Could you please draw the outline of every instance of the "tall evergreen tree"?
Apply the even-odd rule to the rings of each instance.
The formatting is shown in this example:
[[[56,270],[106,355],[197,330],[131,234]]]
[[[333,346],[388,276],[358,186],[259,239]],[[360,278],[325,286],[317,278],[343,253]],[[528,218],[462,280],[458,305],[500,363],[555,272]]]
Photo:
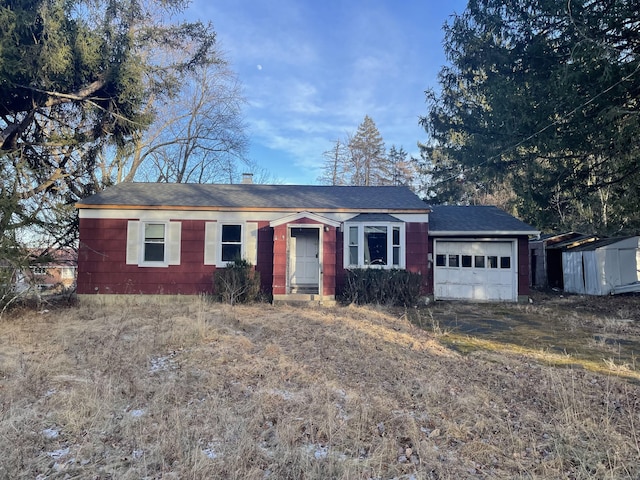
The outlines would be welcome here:
[[[455,201],[455,191],[461,191],[460,201],[465,202],[479,190],[506,198],[513,192],[512,211],[539,227],[549,229],[587,229],[604,233],[631,232],[640,230],[640,146],[636,140],[640,132],[640,15],[636,3],[626,0],[606,0],[595,2],[588,0],[513,0],[471,0],[464,12],[445,26],[445,49],[450,65],[441,69],[439,93],[430,92],[428,113],[422,120],[431,140],[423,149],[423,157],[432,179],[431,194]]]
[[[330,150],[328,150],[323,153],[324,161],[322,169],[322,174],[318,177],[318,181],[322,184],[335,186],[348,184],[345,177],[346,173],[345,170],[348,160],[348,150],[344,141],[340,139],[337,139]]]
[[[150,107],[149,98],[170,97],[178,92],[184,74],[217,61],[215,53],[215,35],[211,26],[200,23],[170,23],[167,19],[187,6],[186,0],[113,0],[106,2],[94,0],[9,0],[0,4],[0,152],[0,167],[3,174],[0,180],[0,214],[4,238],[15,238],[9,233],[27,227],[40,227],[52,231],[60,242],[74,240],[76,231],[70,212],[75,201],[100,189],[110,179],[102,177],[98,165],[103,159],[114,158],[152,121],[155,111]],[[172,50],[180,55],[164,55]]]
[[[398,148],[393,144],[388,151],[388,161],[391,172],[390,180],[392,185],[412,186],[415,175],[413,163],[408,157],[408,154],[403,147]]]
[[[372,186],[379,185],[386,185],[391,183],[391,170],[388,159],[386,155],[384,141],[374,121],[367,114],[363,121],[358,127],[357,132],[348,140],[349,158],[348,172],[349,184],[354,185]]]

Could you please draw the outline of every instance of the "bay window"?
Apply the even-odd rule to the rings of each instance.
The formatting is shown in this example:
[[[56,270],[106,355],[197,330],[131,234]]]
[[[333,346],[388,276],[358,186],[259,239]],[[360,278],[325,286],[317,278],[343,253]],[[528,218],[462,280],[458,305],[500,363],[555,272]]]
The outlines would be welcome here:
[[[345,268],[405,268],[405,258],[404,243],[405,231],[403,223],[378,222],[365,223],[345,222]]]

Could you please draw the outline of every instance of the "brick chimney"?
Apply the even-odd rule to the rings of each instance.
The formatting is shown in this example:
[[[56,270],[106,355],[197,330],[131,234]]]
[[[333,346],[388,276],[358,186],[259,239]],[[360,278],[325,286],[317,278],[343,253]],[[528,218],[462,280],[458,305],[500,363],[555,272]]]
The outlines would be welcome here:
[[[253,182],[253,173],[242,173],[242,184],[252,184]]]

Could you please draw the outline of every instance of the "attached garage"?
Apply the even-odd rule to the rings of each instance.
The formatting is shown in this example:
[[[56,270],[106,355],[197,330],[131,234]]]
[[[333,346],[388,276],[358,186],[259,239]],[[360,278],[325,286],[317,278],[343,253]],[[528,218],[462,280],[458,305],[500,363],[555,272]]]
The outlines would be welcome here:
[[[454,240],[434,240],[435,263],[434,276],[434,295],[436,299],[455,299],[497,301],[517,301],[517,240],[508,241],[487,239],[482,241]]]
[[[429,219],[431,263],[433,270],[433,295],[435,300],[508,301],[526,301],[529,293],[529,264],[528,247],[529,237],[541,233],[532,227],[494,206],[432,206],[432,212]]]

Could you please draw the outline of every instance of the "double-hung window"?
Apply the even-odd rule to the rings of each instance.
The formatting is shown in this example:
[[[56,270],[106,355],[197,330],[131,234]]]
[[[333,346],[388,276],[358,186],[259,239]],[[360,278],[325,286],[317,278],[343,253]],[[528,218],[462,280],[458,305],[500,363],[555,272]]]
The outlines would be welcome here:
[[[257,222],[229,222],[207,221],[205,225],[204,260],[204,265],[214,265],[220,268],[226,267],[228,264],[241,259],[246,260],[256,266],[257,256],[257,248],[258,226]]]
[[[166,247],[165,243],[166,233],[165,231],[166,223],[144,223],[144,241],[143,262],[165,262],[165,257]]]
[[[151,220],[130,220],[127,225],[126,265],[137,265],[141,267],[166,267],[180,264],[181,242],[181,222],[177,221]]]
[[[365,223],[361,222],[345,222],[345,268],[367,268],[371,267],[384,268],[405,268],[405,243],[404,238],[405,234],[404,223],[378,222]]]
[[[227,263],[242,259],[243,255],[242,248],[243,229],[241,224],[221,224],[221,261]]]

